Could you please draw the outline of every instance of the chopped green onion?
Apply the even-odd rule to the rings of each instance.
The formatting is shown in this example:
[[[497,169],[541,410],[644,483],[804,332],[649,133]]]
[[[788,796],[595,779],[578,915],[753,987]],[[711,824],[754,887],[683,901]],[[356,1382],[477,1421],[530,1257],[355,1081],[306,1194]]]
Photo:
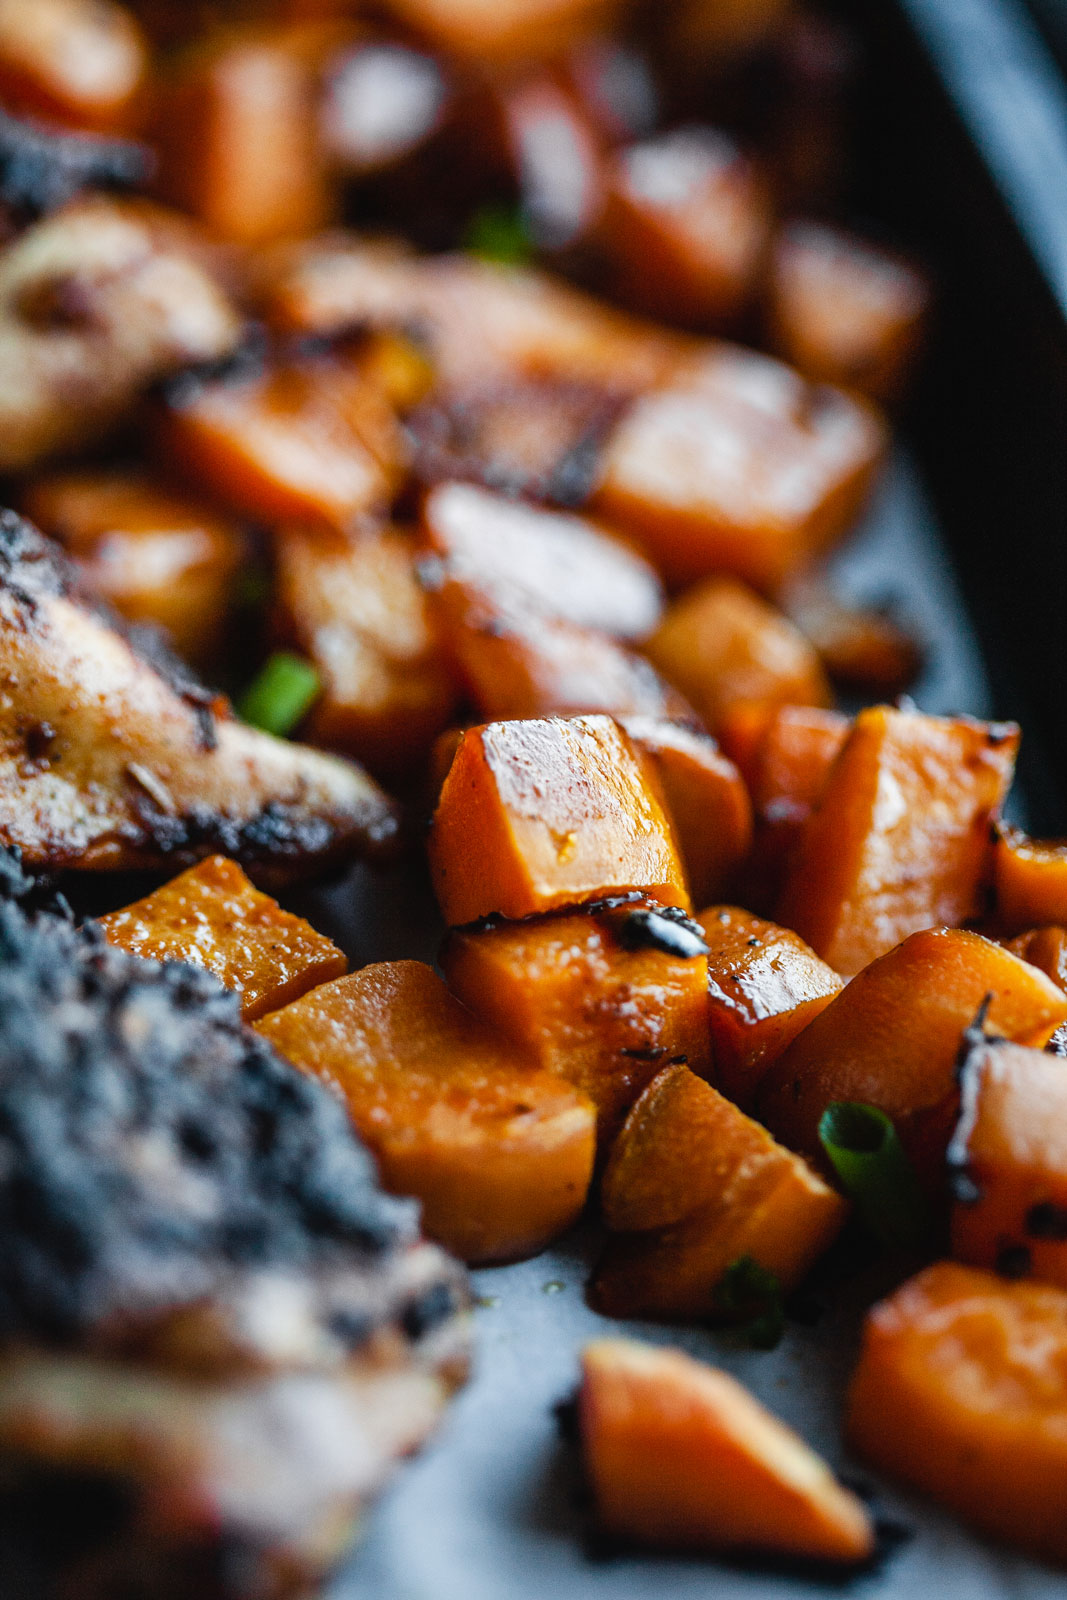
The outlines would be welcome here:
[[[780,1283],[776,1275],[759,1264],[753,1257],[746,1255],[737,1259],[728,1267],[712,1295],[715,1308],[736,1323],[737,1331],[756,1349],[774,1349],[780,1341],[784,1330],[784,1309]]]
[[[534,250],[525,218],[520,208],[503,206],[484,206],[474,213],[468,225],[465,241],[467,251],[483,260],[505,265],[520,265],[528,263],[533,257]]]
[[[302,719],[321,692],[322,684],[316,668],[304,658],[288,652],[280,652],[271,656],[238,703],[238,713],[244,721],[274,735],[283,736],[291,732]]]
[[[865,1103],[835,1102],[826,1107],[819,1124],[819,1139],[844,1186],[855,1202],[860,1215],[881,1242],[893,1248],[916,1249],[929,1236],[932,1224],[926,1200],[891,1119],[881,1110]]]

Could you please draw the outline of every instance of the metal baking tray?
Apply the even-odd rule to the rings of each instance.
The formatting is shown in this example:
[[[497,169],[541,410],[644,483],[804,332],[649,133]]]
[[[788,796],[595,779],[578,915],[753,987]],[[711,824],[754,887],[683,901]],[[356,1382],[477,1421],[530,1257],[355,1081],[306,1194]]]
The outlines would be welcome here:
[[[857,598],[893,601],[924,637],[930,654],[915,696],[923,710],[1016,716],[1025,726],[1022,801],[1037,828],[1066,831],[1067,741],[1060,737],[1065,680],[1062,621],[1067,555],[1067,99],[1058,70],[1027,13],[1009,0],[856,0],[847,13],[866,35],[870,66],[863,102],[855,207],[917,248],[934,266],[940,290],[935,342],[903,429],[904,441],[862,531],[839,558],[840,585]],[[370,1520],[365,1541],[328,1600],[645,1600],[713,1594],[725,1600],[786,1600],[842,1590],[811,1577],[760,1566],[596,1554],[590,1550],[573,1451],[561,1437],[554,1408],[574,1390],[580,1346],[593,1335],[623,1328],[727,1366],[851,1478],[872,1486],[882,1507],[910,1534],[877,1570],[851,1581],[864,1600],[1050,1600],[1067,1592],[1063,1576],[975,1539],[952,1518],[876,1479],[845,1456],[840,1431],[842,1396],[863,1309],[886,1282],[884,1265],[868,1263],[826,1295],[827,1310],[816,1326],[792,1325],[777,1351],[755,1354],[713,1330],[609,1323],[585,1306],[584,1283],[597,1240],[590,1227],[530,1263],[476,1273],[478,1350],[475,1376],[429,1449],[403,1472]],[[416,867],[384,879],[361,871],[300,905],[344,943],[356,963],[405,955],[432,957],[439,928],[424,879]]]

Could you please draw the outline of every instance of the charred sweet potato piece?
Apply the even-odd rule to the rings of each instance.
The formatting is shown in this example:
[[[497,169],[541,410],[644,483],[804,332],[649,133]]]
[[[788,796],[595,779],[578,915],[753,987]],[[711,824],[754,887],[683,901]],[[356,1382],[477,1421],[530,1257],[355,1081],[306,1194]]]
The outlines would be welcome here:
[[[735,325],[753,297],[770,239],[771,218],[768,193],[754,162],[728,136],[712,128],[691,125],[622,148],[611,161],[606,174],[604,204],[596,232],[596,243],[606,257],[613,290],[628,304],[645,313],[701,330],[718,330]]]
[[[466,731],[444,783],[429,837],[430,864],[436,893],[447,922],[455,927],[495,913],[514,918],[592,900],[619,890],[642,889],[665,904],[688,906],[688,895],[672,827],[648,777],[644,760],[621,729],[607,716],[492,723]]]
[[[183,468],[194,484],[206,485],[239,514],[268,521],[303,520],[346,533],[387,510],[397,483],[404,451],[395,414],[380,390],[352,368],[327,360],[235,373],[217,380],[191,381],[174,390],[156,422],[156,451],[163,461]]]
[[[828,1466],[732,1377],[677,1350],[652,1347],[631,1340],[603,1339],[585,1347],[579,1411],[584,1452],[600,1521],[608,1532],[628,1541],[672,1549],[768,1551],[821,1561],[860,1562],[873,1552],[875,1534],[863,1502],[836,1481]]]
[[[1002,823],[998,831],[993,852],[993,871],[996,913],[1004,926],[1013,932],[1040,924],[1067,924],[1067,842],[1032,840],[1020,829]]]
[[[662,718],[693,717],[690,707],[645,658],[608,635],[564,621],[517,612],[496,613],[476,591],[448,580],[430,596],[430,612],[449,662],[479,716],[496,720],[605,712],[619,717],[635,714]]]
[[[147,69],[147,49],[140,29],[127,7],[104,0],[0,0],[0,98],[7,110],[87,129],[115,131],[129,127]]]
[[[389,0],[388,9],[394,19],[444,52],[479,61],[508,62],[557,53],[573,39],[607,25],[618,8],[617,0],[492,0]]]
[[[1061,1289],[1034,1283],[1009,1283],[989,1273],[947,1261],[931,1266],[874,1308],[867,1318],[860,1358],[848,1398],[848,1434],[853,1447],[872,1464],[929,1495],[988,1534],[1059,1563],[1067,1562],[1067,1377],[1067,1295]]]
[[[318,120],[319,77],[337,27],[312,23],[285,25],[255,24],[218,29],[191,48],[163,82],[153,126],[160,155],[159,186],[165,197],[197,216],[216,234],[250,247],[313,232],[329,220],[332,202]]]
[[[1007,942],[1007,947],[1016,955],[1043,971],[1062,989],[1067,990],[1067,928],[1055,925],[1031,930]]]
[[[789,1146],[819,1160],[818,1120],[831,1101],[854,1101],[876,1106],[894,1120],[904,1145],[926,1176],[935,1178],[957,1115],[958,1093],[954,1070],[963,1033],[988,995],[990,1028],[1016,1041],[1043,1044],[1049,1033],[1067,1018],[1067,996],[1042,973],[982,936],[961,929],[919,931],[858,974],[809,1024],[766,1073],[758,1099],[760,1117]]]
[[[713,578],[687,592],[672,605],[644,648],[655,665],[689,700],[714,732],[732,706],[748,702],[773,707],[786,703],[825,706],[831,695],[814,649],[789,620],[741,584],[729,578]]]
[[[317,529],[288,526],[276,538],[276,601],[280,633],[314,663],[323,686],[304,730],[312,742],[353,755],[376,771],[393,774],[409,771],[422,760],[432,739],[446,725],[455,707],[456,690],[428,618],[425,599],[414,575],[414,547],[406,535],[393,529],[365,535],[354,541],[329,536]]]
[[[774,246],[769,277],[767,315],[772,346],[808,378],[858,389],[880,400],[892,398],[900,390],[921,344],[923,325],[930,298],[929,286],[923,274],[905,260],[847,232],[808,220],[796,220],[784,227]]]
[[[798,1157],[777,1144],[765,1130],[682,1064],[664,1067],[636,1102],[613,1148],[601,1187],[605,1221],[613,1232],[593,1280],[592,1295],[596,1308],[610,1315],[713,1319],[716,1315],[716,1292],[731,1265],[748,1257],[774,1276],[786,1290],[795,1286],[837,1235],[847,1211],[847,1203]]]
[[[584,517],[525,504],[466,483],[446,483],[428,493],[421,510],[424,545],[439,562],[432,582],[458,585],[469,600],[481,599],[491,613],[552,618],[623,638],[642,639],[654,629],[662,608],[662,592],[656,573],[641,557]]]
[[[376,964],[319,988],[257,1024],[257,1030],[296,1065],[327,1081],[342,1094],[359,1132],[377,1159],[385,1187],[420,1198],[425,1231],[470,1262],[510,1259],[535,1253],[579,1216],[589,1186],[595,1145],[595,1112],[587,1098],[557,1076],[535,1069],[452,998],[431,969],[415,961]]]
[[[699,915],[709,949],[709,1018],[714,1084],[731,1100],[745,1108],[752,1105],[766,1072],[803,1029],[826,1008],[843,987],[842,979],[793,932],[732,906],[715,906]]]
[[[507,494],[569,507],[582,505],[595,482],[599,449],[618,413],[618,404],[598,386],[556,379],[541,381],[511,379],[462,387],[445,393],[434,393],[406,419],[406,430],[412,442],[412,471],[422,483],[474,482]]]
[[[609,522],[633,532],[671,582],[685,582],[716,572],[729,573],[771,591],[793,570],[842,535],[858,511],[883,453],[886,437],[883,421],[864,403],[831,388],[812,388],[790,369],[763,356],[723,345],[710,347],[668,386],[646,394],[630,408],[611,433],[602,456],[598,486],[591,503]]]
[[[241,322],[228,298],[202,262],[193,234],[178,218],[139,204],[95,196],[77,200],[28,229],[0,254],[0,472],[26,471],[45,457],[80,449],[110,428],[150,384],[189,365],[228,358],[240,338]]]
[[[947,1152],[953,1201],[951,1231],[952,1255],[968,1264],[996,1269],[1009,1277],[1034,1276],[1067,1288],[1067,1072],[1062,1058],[986,1035],[980,1026],[969,1030],[960,1061],[961,1117]]]
[[[622,716],[619,720],[632,741],[649,757],[672,820],[694,902],[703,903],[723,888],[746,855],[752,842],[752,808],[746,787],[737,767],[720,752],[713,739],[680,723],[648,716]]]
[[[108,941],[148,960],[181,961],[204,967],[241,995],[243,1018],[249,1022],[296,1000],[315,986],[341,976],[348,966],[344,955],[327,937],[317,932],[304,919],[283,910],[272,898],[256,890],[238,864],[216,855],[179,875],[144,899],[102,917],[99,923]]]
[[[449,985],[466,1005],[548,1070],[558,1073],[588,1094],[597,1107],[602,1148],[613,1138],[634,1100],[665,1061],[684,1057],[697,1072],[708,1071],[706,1012],[707,965],[698,931],[656,916],[654,904],[637,900],[600,913],[595,909],[449,933],[440,961]]]
[[[780,900],[777,919],[798,932],[836,970],[851,976],[916,929],[963,923],[980,912],[981,889],[991,865],[990,826],[1010,786],[1019,738],[1017,726],[937,717],[878,706],[859,713],[801,839]]]
[[[143,472],[73,471],[36,478],[22,495],[22,507],[44,532],[57,539],[77,560],[91,588],[132,622],[154,623],[165,629],[178,654],[200,666],[218,659],[232,608],[234,582],[247,552],[243,531],[227,518],[187,496],[179,495]]]
[[[827,674],[837,686],[870,700],[889,701],[911,687],[922,666],[923,653],[915,637],[886,611],[848,604],[837,596],[825,581],[809,577],[790,583],[781,601],[785,610],[817,650]]]

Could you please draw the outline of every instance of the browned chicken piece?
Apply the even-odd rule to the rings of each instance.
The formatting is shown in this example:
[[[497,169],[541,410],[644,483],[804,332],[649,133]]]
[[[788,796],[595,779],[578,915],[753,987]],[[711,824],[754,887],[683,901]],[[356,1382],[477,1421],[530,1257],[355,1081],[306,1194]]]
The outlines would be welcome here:
[[[286,332],[330,336],[352,328],[407,326],[425,339],[442,385],[458,389],[506,380],[553,380],[592,386],[610,394],[629,396],[670,377],[699,347],[682,336],[628,316],[541,272],[486,263],[465,254],[417,258],[396,243],[337,233],[275,251],[263,261],[260,293],[268,320]]]
[[[182,367],[220,359],[236,348],[242,327],[234,308],[183,235],[180,220],[138,203],[86,197],[30,228],[0,255],[0,472],[23,471],[49,455],[83,446],[111,426],[149,383]]]
[[[0,905],[0,1469],[0,1583],[5,1594],[57,1600],[150,1596],[155,1600],[294,1600],[317,1589],[348,1548],[367,1504],[403,1456],[423,1442],[467,1368],[468,1294],[461,1268],[420,1238],[413,1206],[384,1196],[343,1108],[328,1089],[292,1068],[238,1021],[238,1001],[207,974],[177,963],[145,962],[46,916],[31,922],[8,904]]]
[[[263,877],[277,878],[355,854],[385,852],[396,840],[399,822],[391,802],[359,767],[272,737],[234,720],[225,701],[194,685],[158,646],[155,655],[137,633],[124,634],[85,599],[56,547],[11,512],[0,516],[0,675],[5,686],[0,719],[0,842],[21,847],[27,864],[89,871],[185,864],[217,851],[233,856]]]

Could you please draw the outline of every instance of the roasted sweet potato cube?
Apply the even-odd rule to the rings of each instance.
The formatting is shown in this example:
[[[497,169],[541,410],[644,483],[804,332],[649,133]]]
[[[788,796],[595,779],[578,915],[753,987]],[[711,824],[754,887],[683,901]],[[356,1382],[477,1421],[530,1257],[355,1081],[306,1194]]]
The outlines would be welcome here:
[[[146,42],[127,6],[101,0],[0,0],[0,96],[7,111],[94,130],[111,131],[127,129],[134,115],[148,64]]]
[[[613,1138],[633,1102],[665,1061],[684,1057],[697,1072],[708,1071],[706,1008],[707,963],[698,936],[649,914],[653,903],[636,901],[605,912],[588,911],[499,924],[486,929],[451,932],[442,950],[441,965],[450,986],[465,1004],[547,1069],[565,1077],[589,1095],[598,1108],[601,1148]],[[664,937],[678,948],[656,947],[648,928]]]
[[[952,1255],[969,1264],[996,1269],[1010,1277],[1034,1276],[1067,1288],[1067,1065],[1055,1055],[987,1036],[981,1026],[969,1029],[960,1062],[961,1116],[947,1153],[953,1202],[951,1230]]]
[[[497,614],[459,585],[447,582],[431,596],[431,614],[453,670],[479,716],[496,720],[605,712],[621,717],[633,714],[661,718],[694,717],[690,707],[645,658],[608,635],[559,620],[516,613]]]
[[[616,723],[606,716],[491,723],[466,731],[443,787],[428,842],[435,891],[448,924],[458,926],[495,913],[514,918],[593,900],[620,890],[642,889],[667,904],[688,906],[688,894],[671,824],[649,778],[644,759]]]
[[[894,1120],[903,1143],[925,1176],[936,1182],[947,1143],[957,1119],[958,1093],[954,1070],[963,1034],[989,995],[989,1027],[1013,1040],[1041,1044],[1067,1016],[1067,997],[1046,975],[979,934],[953,928],[917,932],[862,971],[816,1016],[765,1074],[758,1099],[759,1114],[775,1134],[792,1148],[820,1161],[819,1118],[832,1101],[854,1101],[876,1106]]]
[[[609,1158],[602,1189],[605,1220],[613,1231],[592,1283],[594,1305],[607,1315],[713,1319],[717,1316],[716,1292],[731,1266],[747,1257],[775,1276],[785,1290],[795,1286],[839,1233],[848,1204],[798,1157],[777,1144],[767,1131],[681,1064],[665,1067],[646,1089],[630,1113]]]
[[[375,964],[318,989],[257,1025],[260,1032],[297,1066],[323,1079],[340,1092],[361,1135],[377,1159],[385,1186],[420,1199],[426,1232],[472,1263],[509,1259],[534,1254],[575,1220],[583,1207],[592,1172],[596,1113],[586,1097],[555,1075],[537,1070],[454,999],[430,968],[414,961]]]
[[[826,1008],[843,987],[843,980],[792,931],[733,906],[714,906],[698,916],[709,948],[709,1020],[712,1056],[712,1080],[727,1098],[746,1108],[752,1105],[766,1072],[805,1027]]]
[[[182,961],[211,970],[225,986],[241,994],[242,1016],[250,1022],[296,1000],[312,988],[342,975],[348,966],[343,952],[304,920],[283,910],[271,897],[257,891],[239,866],[225,857],[215,856],[184,872],[143,899],[103,917],[98,923],[108,941],[148,960]]]
[[[770,240],[771,218],[768,192],[756,165],[729,136],[713,128],[693,125],[623,147],[610,162],[605,179],[605,200],[596,231],[597,244],[607,259],[612,288],[628,304],[645,313],[701,330],[715,331],[735,325],[753,298]]]
[[[947,1261],[931,1266],[873,1309],[867,1319],[860,1358],[848,1398],[848,1434],[853,1447],[873,1465],[934,1498],[989,1535],[1061,1564],[1067,1559],[1067,1295],[1061,1289],[1034,1283],[1011,1283],[989,1273]]]
[[[901,388],[919,348],[930,295],[926,277],[907,261],[847,232],[808,220],[795,220],[781,230],[772,252],[767,312],[771,343],[778,353],[813,381],[834,383],[859,390],[881,400],[892,398]]]
[[[319,78],[338,33],[337,25],[308,23],[287,25],[256,24],[219,29],[192,47],[162,83],[154,126],[160,157],[159,186],[164,196],[200,218],[214,233],[250,247],[316,231],[330,219],[332,200],[318,118]]]
[[[1067,842],[1031,840],[1021,829],[1001,824],[992,854],[996,912],[1003,925],[1011,931],[1018,931],[1039,924],[1067,924]]]
[[[324,360],[241,374],[215,381],[192,382],[175,392],[156,422],[156,447],[160,458],[185,470],[193,483],[208,487],[239,514],[270,522],[300,520],[348,533],[387,510],[399,480],[404,451],[396,415],[379,389],[353,369]]]
[[[389,0],[388,8],[394,19],[446,53],[479,61],[511,62],[555,54],[573,39],[605,26],[619,8],[616,0],[398,0]]]
[[[230,520],[192,498],[175,493],[145,473],[108,471],[72,471],[34,479],[21,498],[27,515],[74,556],[85,573],[89,586],[132,622],[157,624],[165,629],[178,653],[196,664],[210,664],[219,656],[232,610],[234,583],[247,551],[243,531]]]
[[[816,649],[829,677],[837,686],[869,701],[890,701],[911,687],[921,668],[924,654],[914,634],[886,610],[847,603],[826,581],[808,576],[790,583],[782,600],[783,607]]]
[[[389,171],[413,155],[442,125],[450,97],[450,84],[444,65],[427,54],[394,41],[362,37],[331,57],[328,65],[319,119],[320,136],[330,160],[350,177],[363,178]]]
[[[819,706],[828,705],[831,695],[815,651],[790,621],[743,585],[730,578],[712,578],[682,595],[670,608],[644,648],[661,673],[683,693],[714,733],[731,707],[748,702],[773,707],[786,703]]]
[[[834,762],[850,732],[851,722],[843,713],[814,706],[786,704],[777,708],[761,723],[761,729],[746,761],[736,757],[750,786],[754,807],[763,822],[785,819],[803,822],[821,797]]]
[[[831,388],[813,388],[787,367],[762,356],[726,345],[712,346],[669,386],[645,394],[626,412],[607,440],[592,506],[610,522],[633,532],[671,582],[685,582],[717,572],[729,573],[771,591],[799,566],[843,535],[860,508],[886,444],[885,424],[868,405]]]
[[[837,971],[851,976],[916,929],[965,923],[981,910],[981,890],[992,868],[990,826],[1010,787],[1019,739],[1018,726],[929,716],[913,711],[876,707],[860,712],[804,831],[778,906],[777,920],[794,929]]]
[[[1049,926],[1030,930],[1007,942],[1007,947],[1016,955],[1043,971],[1062,989],[1067,990],[1067,928],[1059,926]]]
[[[522,213],[535,245],[549,251],[569,248],[585,237],[601,211],[604,199],[601,140],[563,74],[545,70],[496,84],[494,111],[505,172],[519,195]]]
[[[427,581],[457,585],[469,601],[482,600],[491,613],[555,619],[626,639],[643,639],[656,626],[664,599],[657,575],[641,557],[584,517],[522,503],[467,483],[446,483],[428,493],[421,512],[424,546],[437,560],[437,569]]]
[[[276,539],[276,599],[280,633],[314,663],[323,685],[304,732],[312,742],[350,754],[377,772],[395,775],[409,771],[424,759],[433,738],[446,725],[455,707],[456,690],[427,615],[425,597],[414,576],[415,549],[407,535],[391,529],[350,541],[315,529],[289,526]]]
[[[863,1502],[836,1481],[828,1466],[732,1377],[677,1350],[653,1347],[629,1340],[603,1339],[585,1347],[579,1413],[585,1458],[600,1521],[608,1532],[628,1541],[672,1549],[772,1551],[789,1556],[844,1563],[863,1561],[874,1549],[874,1531]]]
[[[781,31],[791,8],[790,0],[677,0],[659,16],[674,67],[690,75],[722,70],[724,65],[737,63]]]
[[[619,719],[630,739],[649,757],[672,820],[694,903],[702,903],[723,889],[747,854],[752,841],[752,809],[746,786],[736,766],[720,752],[714,740],[678,722],[647,716],[623,716]]]

